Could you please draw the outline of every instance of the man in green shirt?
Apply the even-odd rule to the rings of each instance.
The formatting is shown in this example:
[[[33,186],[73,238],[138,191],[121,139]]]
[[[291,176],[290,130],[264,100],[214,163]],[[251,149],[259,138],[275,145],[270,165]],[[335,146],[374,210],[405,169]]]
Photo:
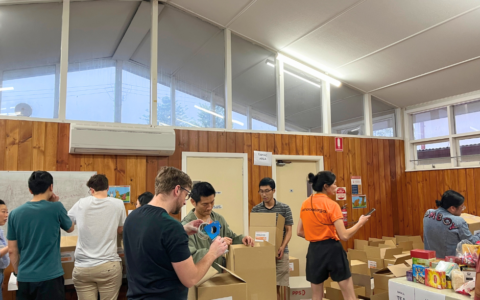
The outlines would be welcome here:
[[[8,219],[8,230],[7,235],[10,258],[18,283],[17,300],[35,299],[40,300],[65,300],[64,273],[61,262],[60,249],[60,228],[69,233],[74,230],[74,226],[58,196],[53,193],[53,178],[50,173],[43,171],[35,171],[30,177],[28,183],[29,189],[33,196],[32,200],[25,203],[12,211]]]
[[[182,226],[192,221],[199,219],[207,223],[217,221],[221,224],[220,236],[224,238],[225,242],[229,245],[234,244],[241,244],[253,246],[255,241],[249,236],[237,235],[230,229],[225,219],[219,214],[213,211],[216,192],[212,185],[207,182],[199,182],[194,185],[191,192],[191,202],[194,207],[182,221]],[[197,234],[189,236],[189,249],[195,263],[201,260],[208,251],[212,241],[201,239]],[[225,258],[222,256],[215,260],[216,263],[225,267]],[[214,264],[211,266],[221,272],[222,270]]]

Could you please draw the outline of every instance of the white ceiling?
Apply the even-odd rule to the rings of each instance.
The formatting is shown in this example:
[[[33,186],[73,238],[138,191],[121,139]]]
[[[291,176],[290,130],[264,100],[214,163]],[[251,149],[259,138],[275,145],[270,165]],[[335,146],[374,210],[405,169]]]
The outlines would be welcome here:
[[[480,89],[480,0],[408,0],[396,1],[374,0],[303,0],[299,2],[283,0],[170,0],[159,10],[158,49],[159,72],[195,87],[204,95],[211,91],[222,101],[224,88],[224,41],[223,28],[232,29],[232,69],[234,106],[251,107],[255,110],[274,117],[276,113],[275,69],[264,64],[266,60],[273,61],[277,50],[330,74],[346,83],[341,88],[331,88],[332,106],[332,121],[336,123],[362,117],[362,93],[369,92],[380,99],[374,107],[374,112],[389,111],[394,106],[403,107]],[[150,14],[148,2],[124,1],[83,1],[71,3],[69,62],[100,58],[111,58],[119,48],[132,50],[131,60],[146,66],[150,65],[150,34],[145,34]],[[62,7],[60,3],[0,6],[0,70],[17,69],[59,63]],[[285,73],[285,111],[287,122],[306,129],[312,129],[321,126],[321,89]],[[140,37],[131,38],[136,32]]]

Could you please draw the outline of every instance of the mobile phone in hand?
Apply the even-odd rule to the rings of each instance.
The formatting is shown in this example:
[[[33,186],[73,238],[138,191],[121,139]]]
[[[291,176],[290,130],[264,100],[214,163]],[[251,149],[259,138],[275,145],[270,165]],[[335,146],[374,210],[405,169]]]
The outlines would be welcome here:
[[[376,211],[376,209],[374,208],[366,214],[364,215],[366,216],[370,216],[372,213]]]

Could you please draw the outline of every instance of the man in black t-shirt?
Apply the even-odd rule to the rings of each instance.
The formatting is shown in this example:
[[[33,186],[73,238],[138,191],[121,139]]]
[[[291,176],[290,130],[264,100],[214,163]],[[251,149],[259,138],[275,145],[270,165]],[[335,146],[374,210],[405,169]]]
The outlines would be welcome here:
[[[183,172],[172,167],[163,167],[155,179],[155,196],[150,203],[135,210],[128,216],[124,225],[123,237],[127,271],[128,287],[127,296],[129,300],[171,299],[180,300],[187,300],[188,289],[199,282],[213,263],[215,259],[224,254],[228,246],[222,238],[218,238],[213,241],[209,251],[201,261],[194,265],[188,246],[188,235],[196,233],[201,220],[193,221],[183,226],[168,214],[178,214],[185,203],[190,197],[192,182],[189,176]]]

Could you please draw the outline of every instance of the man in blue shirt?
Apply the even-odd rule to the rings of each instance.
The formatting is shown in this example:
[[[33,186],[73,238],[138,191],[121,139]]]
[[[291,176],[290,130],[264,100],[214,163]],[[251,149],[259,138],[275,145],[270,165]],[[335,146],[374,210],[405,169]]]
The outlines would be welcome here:
[[[13,210],[8,219],[8,230],[7,235],[10,258],[18,283],[17,300],[61,300],[65,299],[64,281],[60,255],[60,228],[69,233],[74,230],[74,226],[61,202],[58,202],[59,197],[53,193],[53,178],[50,173],[43,171],[32,172],[28,182],[29,190],[33,195],[33,199]]]

